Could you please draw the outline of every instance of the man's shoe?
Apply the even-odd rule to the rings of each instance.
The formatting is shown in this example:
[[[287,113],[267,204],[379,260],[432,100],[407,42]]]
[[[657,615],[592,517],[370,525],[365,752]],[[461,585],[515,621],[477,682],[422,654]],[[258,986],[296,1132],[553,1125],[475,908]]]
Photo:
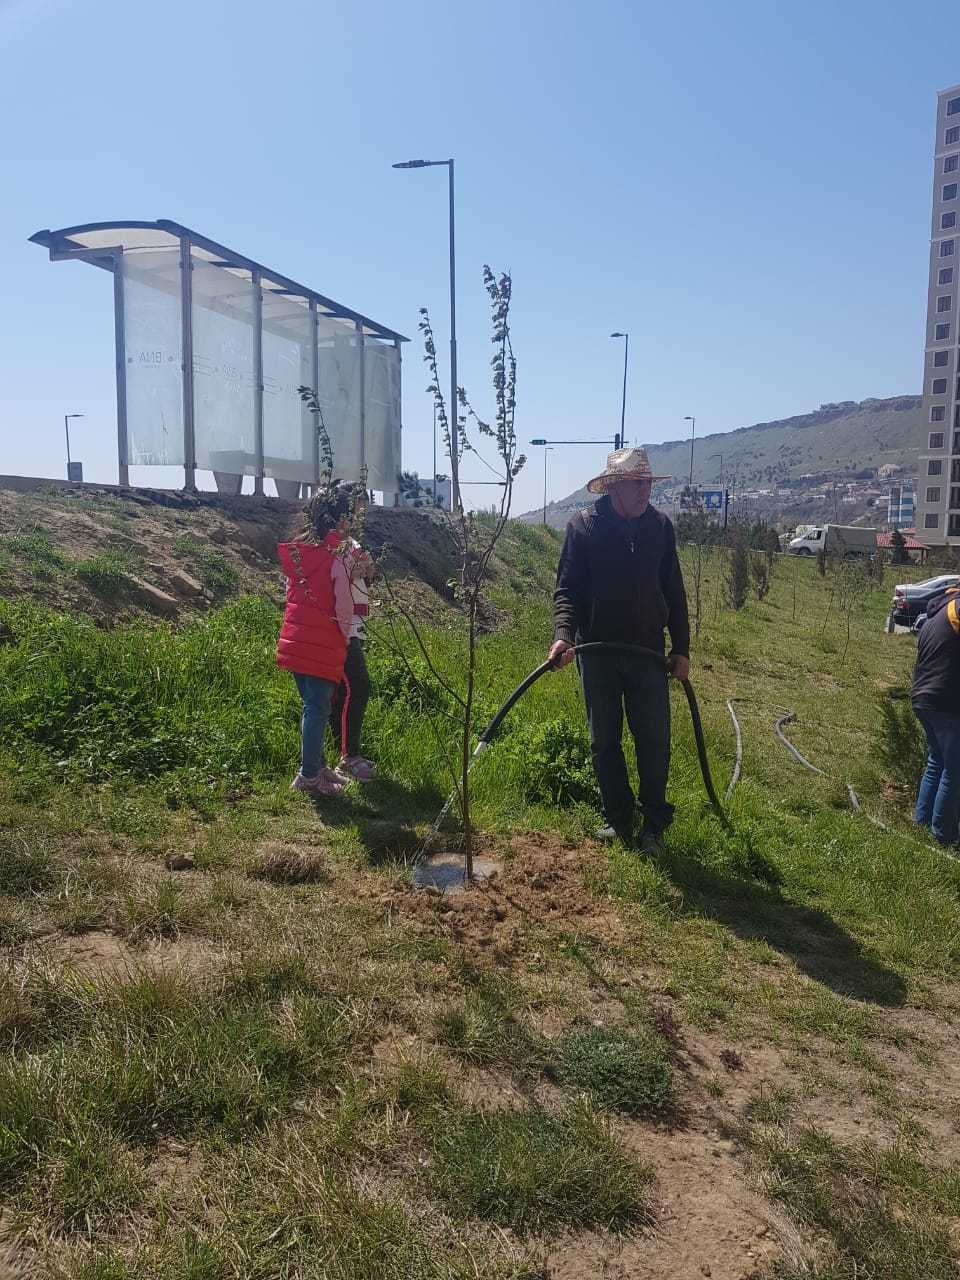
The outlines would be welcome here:
[[[640,852],[652,856],[659,856],[666,852],[666,841],[662,832],[646,830],[642,833],[639,844]]]
[[[629,848],[635,848],[635,839],[633,830],[611,826],[603,826],[595,832],[595,838],[601,842],[608,843],[618,840]]]

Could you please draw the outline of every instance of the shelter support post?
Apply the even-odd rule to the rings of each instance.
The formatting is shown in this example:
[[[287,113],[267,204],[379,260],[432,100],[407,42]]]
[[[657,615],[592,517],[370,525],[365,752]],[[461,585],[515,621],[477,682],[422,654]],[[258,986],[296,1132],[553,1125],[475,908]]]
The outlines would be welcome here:
[[[264,475],[263,400],[264,393],[263,370],[263,341],[262,318],[263,309],[262,278],[259,270],[254,270],[252,274],[253,306],[253,345],[254,423],[255,455],[254,494],[263,495]]]
[[[194,403],[194,374],[192,308],[192,267],[189,237],[180,238],[181,328],[184,450],[185,491],[196,490],[196,457]]]
[[[311,373],[312,389],[319,404],[320,390],[319,324],[317,302],[311,299],[309,306],[311,329]],[[318,492],[320,476],[320,451],[319,418],[312,416],[312,471],[313,477],[312,492]]]
[[[124,315],[123,250],[118,248],[113,254],[113,272],[115,323],[115,343],[118,451],[118,485],[129,486],[129,460],[127,414],[126,371],[126,355]]]
[[[366,352],[363,325],[360,321],[356,323],[357,340],[359,348],[359,382],[360,402],[359,406],[360,468],[362,482],[367,489],[367,460],[366,437]]]

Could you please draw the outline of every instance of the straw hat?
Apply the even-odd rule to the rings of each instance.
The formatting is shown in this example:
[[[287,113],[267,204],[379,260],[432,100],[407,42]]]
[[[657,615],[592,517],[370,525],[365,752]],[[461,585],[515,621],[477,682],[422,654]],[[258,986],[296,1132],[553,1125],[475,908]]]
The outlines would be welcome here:
[[[622,481],[649,479],[653,481],[670,479],[670,476],[653,474],[645,447],[620,449],[608,455],[606,470],[600,475],[590,480],[586,487],[590,493],[606,493],[612,485]]]

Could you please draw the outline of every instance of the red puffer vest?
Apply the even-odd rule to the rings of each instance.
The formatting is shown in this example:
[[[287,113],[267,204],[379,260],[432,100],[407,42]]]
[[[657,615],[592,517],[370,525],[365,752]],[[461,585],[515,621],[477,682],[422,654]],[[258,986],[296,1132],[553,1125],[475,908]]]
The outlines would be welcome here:
[[[322,545],[300,542],[278,544],[280,562],[287,579],[287,597],[284,618],[278,641],[276,658],[278,666],[299,674],[319,677],[338,684],[342,681],[347,642],[337,622],[332,574],[334,554],[342,539],[338,533],[329,534]]]

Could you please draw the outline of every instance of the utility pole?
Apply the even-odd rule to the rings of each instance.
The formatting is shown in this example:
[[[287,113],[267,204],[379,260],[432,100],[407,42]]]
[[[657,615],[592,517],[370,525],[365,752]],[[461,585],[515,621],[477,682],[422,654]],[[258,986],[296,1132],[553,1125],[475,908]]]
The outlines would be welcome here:
[[[691,421],[692,426],[691,433],[690,452],[689,485],[691,490],[693,486],[694,450],[696,416],[686,415],[684,421]]]
[[[624,348],[624,358],[623,381],[621,413],[621,426],[619,435],[616,439],[615,446],[617,450],[623,447],[625,439],[625,408],[627,384],[628,357],[629,347],[629,333],[617,331],[610,334],[611,338],[617,339],[621,338],[625,339]]]

